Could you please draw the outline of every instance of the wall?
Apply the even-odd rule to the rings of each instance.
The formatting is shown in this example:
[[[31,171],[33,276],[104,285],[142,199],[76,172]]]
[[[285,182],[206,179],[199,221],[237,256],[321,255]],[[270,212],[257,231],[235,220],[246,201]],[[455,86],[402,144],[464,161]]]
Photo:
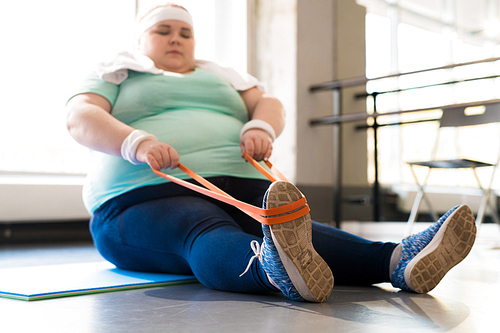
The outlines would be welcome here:
[[[287,111],[287,127],[284,133],[276,142],[273,158],[275,165],[294,181],[307,197],[317,220],[331,220],[333,211],[332,204],[332,188],[335,183],[334,174],[336,162],[333,152],[333,126],[310,127],[309,119],[332,115],[332,93],[328,92],[311,94],[308,89],[311,85],[333,80],[357,76],[364,76],[365,64],[365,46],[364,29],[365,9],[352,0],[254,0],[253,4],[255,12],[254,22],[255,32],[253,43],[256,50],[250,67],[254,69],[254,74],[266,83],[268,90],[282,101]],[[342,127],[342,178],[344,187],[364,190],[368,187],[367,174],[367,162],[366,133],[353,130],[355,125],[347,124]],[[346,90],[342,97],[345,113],[363,112],[365,108],[363,101],[355,101],[352,96],[354,92],[364,91],[362,87]]]
[[[296,57],[297,51],[297,12],[296,1],[284,0],[274,0],[270,1],[262,0],[250,1],[249,11],[253,11],[253,15],[250,15],[249,20],[253,26],[253,40],[249,40],[249,63],[250,72],[264,82],[268,92],[280,99],[286,111],[286,124],[283,132],[274,145],[272,161],[278,168],[283,173],[293,181],[296,182],[297,164],[296,160],[297,142],[297,132],[296,128],[297,118],[297,61]]]

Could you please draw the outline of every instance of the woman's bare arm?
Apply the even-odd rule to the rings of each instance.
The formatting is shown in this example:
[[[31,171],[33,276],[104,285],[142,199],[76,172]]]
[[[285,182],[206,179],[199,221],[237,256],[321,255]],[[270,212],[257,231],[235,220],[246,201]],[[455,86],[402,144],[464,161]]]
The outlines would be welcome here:
[[[283,130],[285,123],[285,112],[283,106],[279,100],[272,96],[264,93],[257,88],[252,88],[241,93],[242,98],[246,104],[250,120],[262,120],[271,125],[274,130],[276,137],[280,135]],[[272,139],[266,131],[259,129],[252,129],[245,132],[241,138],[240,143],[242,154],[246,152],[251,156],[257,160],[268,159],[272,153]]]
[[[121,156],[121,147],[123,142],[135,129],[120,121],[111,115],[111,105],[107,99],[97,94],[88,93],[77,95],[70,100],[67,105],[67,127],[70,134],[77,142],[91,149],[116,156]],[[147,140],[139,144],[136,151],[136,158],[138,161],[148,163],[153,169],[158,170],[169,167],[176,168],[179,162],[179,157],[176,151],[170,145],[154,140]]]

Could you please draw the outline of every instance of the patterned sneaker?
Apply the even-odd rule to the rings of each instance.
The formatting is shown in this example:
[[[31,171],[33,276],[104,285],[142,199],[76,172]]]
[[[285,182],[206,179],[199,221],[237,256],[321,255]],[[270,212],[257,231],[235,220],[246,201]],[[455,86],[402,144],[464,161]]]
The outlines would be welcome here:
[[[427,293],[435,287],[449,270],[460,262],[468,255],[475,241],[476,232],[475,217],[468,206],[462,205],[453,208],[441,217],[437,222],[427,229],[417,234],[408,237],[402,241],[402,255],[398,265],[392,274],[391,278],[393,286],[405,290],[421,293]]]
[[[251,247],[255,254],[250,261],[245,271],[240,276],[240,277],[248,271],[254,259],[258,258],[263,266],[272,285],[281,291],[286,296],[290,299],[296,301],[305,301],[294,286],[287,273],[279,257],[278,252],[271,239],[269,228],[267,227],[264,231],[264,236],[262,248],[256,240],[251,242]]]
[[[264,269],[270,278],[287,297],[296,300],[305,300],[313,302],[323,302],[329,297],[333,287],[333,275],[327,264],[314,249],[312,243],[312,227],[310,213],[291,221],[270,226],[263,225],[264,238],[261,259]],[[269,188],[265,195],[263,205],[265,209],[279,207],[300,199],[304,195],[292,184],[285,181],[275,181]]]

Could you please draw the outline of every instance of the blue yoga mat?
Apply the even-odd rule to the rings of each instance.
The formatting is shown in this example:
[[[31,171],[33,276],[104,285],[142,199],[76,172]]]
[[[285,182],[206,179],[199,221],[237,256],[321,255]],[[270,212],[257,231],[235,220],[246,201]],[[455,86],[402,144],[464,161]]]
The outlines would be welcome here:
[[[107,262],[86,263],[40,266],[0,269],[0,297],[3,297],[28,301],[107,292],[113,291],[155,287],[188,283],[192,283],[198,281],[192,276],[128,271],[120,269]]]

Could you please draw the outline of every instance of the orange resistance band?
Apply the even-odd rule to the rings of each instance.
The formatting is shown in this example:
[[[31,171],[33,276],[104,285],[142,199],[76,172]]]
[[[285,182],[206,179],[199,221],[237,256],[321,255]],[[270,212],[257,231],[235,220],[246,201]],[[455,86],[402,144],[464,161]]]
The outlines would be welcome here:
[[[266,209],[259,208],[236,199],[232,197],[205,179],[183,165],[180,162],[178,168],[181,170],[206,188],[196,185],[159,171],[153,170],[156,175],[202,194],[234,206],[241,210],[259,222],[268,225],[272,225],[291,221],[307,214],[310,210],[305,197],[286,205],[274,208]],[[245,159],[255,167],[274,183],[277,179],[245,152]],[[282,180],[288,181],[270,162],[266,161],[266,165]],[[280,216],[275,215],[287,214]]]

